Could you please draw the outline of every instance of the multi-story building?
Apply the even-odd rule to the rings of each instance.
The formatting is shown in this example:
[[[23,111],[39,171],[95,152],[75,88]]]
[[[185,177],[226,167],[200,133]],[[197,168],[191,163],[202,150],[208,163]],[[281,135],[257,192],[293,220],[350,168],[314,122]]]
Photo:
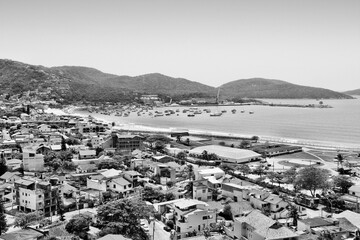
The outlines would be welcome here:
[[[26,149],[23,149],[23,167],[25,171],[33,171],[40,172],[44,170],[44,156],[41,154],[36,154],[36,150],[28,148],[24,148]]]
[[[109,148],[113,148],[117,150],[118,151],[130,151],[130,152],[136,149],[143,149],[144,147],[143,142],[144,138],[140,136],[136,135],[124,135],[114,132],[110,135],[112,136],[103,142],[102,146],[104,149]]]
[[[164,212],[165,220],[166,222],[166,218],[173,219],[175,224],[175,228],[177,239],[188,237],[190,233],[197,232],[202,232],[212,224],[216,222],[216,212],[208,209],[209,205],[205,202],[193,199],[179,199],[168,202],[167,206],[170,213]]]
[[[14,182],[15,201],[18,206],[18,210],[26,212],[42,211],[46,217],[58,214],[57,212],[58,187],[52,185],[48,182],[39,182],[34,179],[20,179]]]

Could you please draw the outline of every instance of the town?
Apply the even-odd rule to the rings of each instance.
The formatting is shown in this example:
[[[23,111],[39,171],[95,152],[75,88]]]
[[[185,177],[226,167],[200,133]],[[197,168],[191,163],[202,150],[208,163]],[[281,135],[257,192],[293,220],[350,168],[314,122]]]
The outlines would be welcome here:
[[[351,151],[314,149],[301,146],[264,142],[256,136],[245,139],[233,139],[217,137],[194,136],[185,130],[176,130],[166,133],[130,131],[111,123],[98,120],[90,116],[58,115],[44,112],[43,108],[12,104],[10,98],[2,109],[1,131],[0,196],[0,239],[8,240],[17,239],[98,239],[102,240],[121,239],[186,239],[190,240],[209,239],[359,239],[360,217],[359,210],[360,182],[358,176],[359,153]],[[39,105],[50,104],[39,101]]]

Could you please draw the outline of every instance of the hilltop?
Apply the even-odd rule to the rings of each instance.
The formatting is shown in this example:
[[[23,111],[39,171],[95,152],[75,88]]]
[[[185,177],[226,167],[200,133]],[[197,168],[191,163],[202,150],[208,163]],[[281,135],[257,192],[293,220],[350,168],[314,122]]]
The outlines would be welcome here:
[[[158,73],[154,73],[137,76],[120,76],[102,72],[93,68],[73,66],[65,66],[48,68],[43,66],[37,66],[9,60],[0,60],[0,94],[7,96],[14,96],[21,97],[26,93],[27,97],[40,98],[43,100],[49,100],[54,99],[59,102],[66,103],[70,103],[76,101],[92,101],[129,102],[139,98],[141,94],[157,94],[164,98],[172,98],[175,100],[187,99],[192,97],[201,98],[215,98],[217,92],[217,88],[182,78],[174,78]],[[350,96],[340,93],[325,89],[300,86],[282,81],[256,78],[230,82],[221,86],[220,100],[246,98],[333,98],[351,98]]]
[[[342,93],[349,95],[360,95],[360,89],[354,89],[356,90],[350,90]]]
[[[221,90],[221,95],[224,95],[230,98],[232,97],[263,98],[283,99],[287,98],[302,99],[315,99],[319,98],[324,99],[348,99],[353,98],[345,94],[326,89],[303,86],[294,84],[279,80],[266,79],[260,78],[254,78],[250,79],[245,79],[233,81],[225,84],[219,87]]]

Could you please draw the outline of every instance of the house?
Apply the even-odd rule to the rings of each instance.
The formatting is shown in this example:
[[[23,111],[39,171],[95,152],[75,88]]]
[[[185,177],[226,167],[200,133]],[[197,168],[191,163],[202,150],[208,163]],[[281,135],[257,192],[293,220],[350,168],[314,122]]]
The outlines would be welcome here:
[[[17,180],[21,178],[20,175],[22,174],[18,172],[8,172],[4,173],[4,174],[0,176],[0,181],[4,182],[5,183],[13,183]]]
[[[35,230],[30,228],[25,228],[27,229],[22,229],[8,233],[7,233],[0,235],[0,240],[40,240],[45,239],[46,233],[39,230]]]
[[[173,211],[173,217],[175,225],[175,228],[178,239],[183,238],[188,236],[190,232],[201,232],[212,224],[216,222],[216,212],[208,210],[209,205],[204,202],[198,200],[192,199],[177,199],[179,200],[171,204]]]
[[[212,193],[209,189],[206,183],[208,182],[205,180],[198,180],[193,182],[193,191],[192,198],[201,201],[207,202],[212,200]]]
[[[96,158],[96,151],[94,150],[79,150],[79,157],[80,161],[82,159],[91,159]]]
[[[118,178],[111,179],[107,184],[107,189],[115,192],[122,193],[124,197],[125,196],[129,195],[129,193],[133,190],[132,183],[128,181],[122,177],[118,177]]]
[[[96,165],[94,164],[81,164],[83,165],[78,165],[76,169],[76,173],[87,173],[94,172],[98,169]]]
[[[38,126],[38,128],[39,132],[43,133],[46,132],[50,132],[51,130],[51,126],[50,126],[46,124],[42,124]]]
[[[263,201],[270,204],[270,211],[273,213],[275,213],[280,211],[284,209],[288,206],[288,203],[283,200],[282,198],[277,195],[273,194],[271,194]]]
[[[170,156],[166,155],[154,155],[156,156],[152,156],[152,160],[156,162],[165,163],[166,163],[174,161],[174,158]]]
[[[121,235],[113,234],[108,234],[100,238],[97,239],[99,240],[131,240],[130,238],[126,238]]]
[[[320,217],[314,217],[316,218],[299,219],[298,222],[298,230],[301,231],[311,232],[312,229],[318,227],[332,226],[335,225],[334,220]]]
[[[345,239],[349,237],[350,233],[349,231],[343,228],[339,227],[339,220],[330,218],[325,218],[317,217],[315,218],[311,218],[298,220],[298,230],[303,231],[310,233],[312,233],[318,236],[320,236],[325,232],[330,234],[331,238],[331,239],[338,240]]]
[[[16,159],[8,159],[7,161],[6,159],[6,164],[8,168],[8,170],[13,171],[14,171],[21,168],[22,162],[22,160]]]
[[[44,171],[44,155],[40,154],[36,154],[36,150],[35,150],[28,148],[24,148],[23,151],[23,167],[25,171],[30,171],[39,172]]]
[[[123,177],[128,181],[132,183],[133,187],[137,186],[138,181],[140,176],[142,176],[139,172],[131,170],[132,171],[124,171],[123,173]]]
[[[213,168],[199,169],[196,171],[195,172],[195,179],[198,180],[202,179],[206,177],[214,176],[217,180],[218,179],[225,176],[225,172],[221,169],[216,167],[217,168]]]
[[[225,232],[229,235],[234,238],[240,239],[257,240],[296,240],[300,236],[286,227],[282,226],[276,221],[266,216],[257,210],[253,210],[248,214],[244,216],[240,217],[234,219],[234,224],[232,228],[225,227]]]
[[[334,217],[338,219],[341,218],[345,218],[354,225],[358,228],[360,229],[360,214],[349,210],[347,210],[338,214],[334,214]]]
[[[350,187],[348,191],[350,195],[358,197],[360,197],[360,185],[354,185]]]

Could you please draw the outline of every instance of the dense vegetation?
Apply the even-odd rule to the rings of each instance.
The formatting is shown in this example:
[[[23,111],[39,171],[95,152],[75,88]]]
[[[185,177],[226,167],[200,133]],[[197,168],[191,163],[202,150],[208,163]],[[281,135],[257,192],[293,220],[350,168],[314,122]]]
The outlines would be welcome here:
[[[138,100],[142,94],[157,94],[166,101],[170,101],[171,98],[176,101],[194,98],[202,98],[215,99],[217,92],[216,88],[182,78],[174,78],[157,73],[147,74],[133,77],[127,76],[120,76],[104,73],[95,69],[83,67],[68,67],[68,66],[48,68],[41,66],[36,66],[8,60],[0,60],[0,94],[5,94],[8,98],[15,95],[19,98],[26,98],[37,97],[43,100],[54,100],[66,103],[71,103],[75,101],[108,102],[130,102]],[[283,81],[262,79],[250,79],[246,80],[240,80],[221,85],[220,100],[234,100],[237,102],[248,102],[248,98],[350,98],[348,95],[324,89],[301,86],[288,83]]]
[[[221,86],[221,94],[225,95],[229,97],[233,97],[264,98],[292,98],[325,99],[333,98],[337,99],[341,99],[352,98],[345,94],[333,91],[326,89],[303,86],[293,84],[283,81],[277,80],[273,80],[258,78],[254,78],[252,79],[248,79],[233,81],[225,84]]]

